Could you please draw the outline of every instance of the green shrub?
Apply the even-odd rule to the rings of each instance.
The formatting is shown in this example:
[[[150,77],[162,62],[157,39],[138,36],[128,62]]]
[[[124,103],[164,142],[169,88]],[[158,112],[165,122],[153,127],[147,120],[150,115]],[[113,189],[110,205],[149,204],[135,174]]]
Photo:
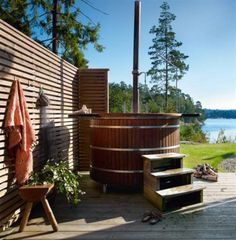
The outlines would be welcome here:
[[[55,162],[48,161],[42,169],[31,174],[28,184],[31,185],[37,185],[50,183],[53,184],[57,192],[65,195],[69,203],[74,203],[72,204],[77,205],[79,203],[80,199],[80,195],[83,195],[84,193],[79,187],[79,174],[74,173],[71,169],[69,169],[68,165],[66,162],[62,161],[58,163],[53,163]]]
[[[183,141],[189,141],[201,143],[207,143],[208,141],[207,135],[203,132],[200,125],[198,124],[181,124],[180,129],[180,140]]]
[[[216,142],[216,143],[220,144],[218,143],[231,143],[235,142],[231,137],[227,137],[225,134],[225,133],[224,129],[221,129],[218,134],[218,136]]]

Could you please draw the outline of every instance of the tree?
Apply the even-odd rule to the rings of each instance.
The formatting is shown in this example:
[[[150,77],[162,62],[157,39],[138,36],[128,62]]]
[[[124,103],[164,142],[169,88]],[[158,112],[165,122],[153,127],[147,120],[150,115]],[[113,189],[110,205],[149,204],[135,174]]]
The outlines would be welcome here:
[[[27,0],[17,0],[19,1],[13,0],[1,0],[0,9],[0,18],[19,30],[29,36],[31,36],[30,22],[28,18],[27,11],[27,9],[28,5]]]
[[[109,108],[110,112],[131,112],[132,106],[132,86],[128,85],[123,82],[118,83],[109,83]],[[208,138],[206,134],[202,131],[202,126],[204,122],[204,113],[199,117],[185,117],[187,118],[182,117],[180,123],[180,133],[181,141],[207,142]],[[140,108],[141,112],[155,113],[159,112],[163,112],[164,99],[163,94],[154,86],[150,91],[147,85],[139,84],[140,94]],[[202,113],[202,106],[200,100],[195,103],[189,94],[182,93],[180,89],[177,89],[179,96],[180,108],[182,113],[192,113],[196,112],[198,113]],[[170,89],[169,104],[169,109],[173,112],[175,112],[175,108],[176,96],[170,92],[174,91],[174,88]]]
[[[152,66],[148,73],[151,77],[152,81],[156,83],[160,87],[164,93],[165,97],[165,110],[168,111],[168,93],[171,80],[172,81],[177,81],[181,79],[189,68],[189,66],[183,61],[189,57],[182,53],[177,49],[182,46],[182,42],[177,41],[175,38],[175,34],[172,29],[171,23],[175,20],[176,16],[172,13],[168,12],[170,8],[167,2],[164,2],[161,6],[161,13],[158,26],[153,26],[150,31],[151,34],[154,34],[153,44],[149,49],[148,53],[150,56]]]
[[[62,57],[64,59],[78,67],[86,67],[88,62],[85,57],[83,52],[90,43],[94,45],[95,49],[98,51],[103,51],[103,46],[98,43],[100,26],[99,24],[93,24],[91,19],[82,12],[78,6],[78,1],[72,0],[2,0],[1,9],[6,16],[4,20],[11,24],[21,31],[32,37],[38,42]],[[83,15],[90,19],[88,24],[85,24],[78,20],[81,15]],[[18,17],[21,21],[14,23],[9,16],[10,14],[14,18]],[[29,27],[30,31],[27,31],[27,28],[23,26],[25,24]],[[87,0],[82,2],[88,4]],[[25,22],[24,20],[25,15]]]
[[[112,112],[131,112],[132,102],[132,86],[130,85],[125,84],[123,81],[119,83],[110,83],[109,86],[109,111]]]

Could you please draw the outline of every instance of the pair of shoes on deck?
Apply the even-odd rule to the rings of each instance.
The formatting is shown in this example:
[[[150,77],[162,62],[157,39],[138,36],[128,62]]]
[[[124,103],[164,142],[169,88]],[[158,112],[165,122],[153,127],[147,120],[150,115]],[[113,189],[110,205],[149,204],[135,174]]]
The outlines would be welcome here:
[[[148,220],[150,224],[153,225],[157,223],[161,220],[162,216],[162,214],[160,212],[156,211],[152,211],[150,212],[146,212],[144,213],[142,218],[142,222],[148,222]]]

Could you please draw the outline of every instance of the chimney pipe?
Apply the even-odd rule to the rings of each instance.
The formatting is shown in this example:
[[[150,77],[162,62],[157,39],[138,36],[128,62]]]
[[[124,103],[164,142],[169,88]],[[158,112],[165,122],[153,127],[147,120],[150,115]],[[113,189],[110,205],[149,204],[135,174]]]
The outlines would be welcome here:
[[[139,1],[135,1],[134,14],[134,37],[133,56],[133,73],[132,71],[133,77],[133,112],[135,113],[139,113],[139,90],[138,86],[139,68],[139,46],[140,28],[141,2]]]

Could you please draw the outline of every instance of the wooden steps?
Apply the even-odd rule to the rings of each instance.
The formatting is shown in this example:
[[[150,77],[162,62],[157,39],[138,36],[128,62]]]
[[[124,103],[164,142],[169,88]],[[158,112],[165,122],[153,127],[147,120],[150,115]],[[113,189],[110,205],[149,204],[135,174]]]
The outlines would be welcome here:
[[[145,155],[141,156],[144,158],[148,158],[151,162],[152,160],[155,161],[165,159],[174,159],[179,158],[177,159],[182,159],[186,156],[185,154],[173,153],[165,153],[163,154],[153,154]]]
[[[189,185],[185,185],[161,190],[155,192],[162,197],[173,197],[190,193],[198,191],[204,187],[192,184],[187,184]]]
[[[152,172],[151,174],[152,176],[161,178],[165,177],[178,176],[176,175],[190,174],[194,173],[194,170],[187,168],[178,168],[176,169],[171,169],[163,171],[157,172]]]
[[[200,186],[193,185],[193,169],[183,168],[183,160],[184,154],[174,153],[165,154],[161,154],[143,155],[144,163],[144,196],[162,211],[168,211],[176,209],[185,206],[202,202],[203,191],[204,187]]]

